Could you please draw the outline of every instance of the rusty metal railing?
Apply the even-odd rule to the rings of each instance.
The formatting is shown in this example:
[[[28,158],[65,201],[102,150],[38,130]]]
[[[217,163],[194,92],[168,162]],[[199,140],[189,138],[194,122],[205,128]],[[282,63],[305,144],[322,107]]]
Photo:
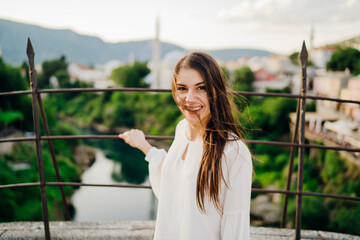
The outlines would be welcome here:
[[[33,118],[35,137],[23,137],[0,139],[0,143],[7,142],[32,141],[35,142],[37,157],[38,171],[40,182],[0,185],[0,189],[31,187],[40,187],[45,235],[45,239],[50,239],[50,232],[46,193],[46,186],[53,186],[59,187],[61,194],[64,207],[66,220],[70,220],[70,215],[67,206],[66,198],[63,192],[63,186],[113,187],[130,188],[143,188],[148,189],[152,187],[141,185],[119,184],[91,184],[72,182],[63,182],[60,175],[52,142],[54,140],[89,139],[118,139],[118,135],[83,135],[61,136],[51,136],[48,126],[45,111],[42,102],[41,94],[45,93],[52,94],[70,92],[105,92],[109,91],[138,92],[172,92],[169,89],[129,88],[112,88],[108,89],[90,88],[56,89],[45,89],[41,90],[37,88],[37,81],[36,72],[34,68],[34,53],[30,39],[28,39],[27,54],[28,56],[31,90],[7,92],[0,93],[0,97],[16,95],[31,94],[32,97]],[[300,240],[301,234],[302,196],[311,196],[356,201],[360,201],[360,197],[356,197],[312,192],[303,192],[302,188],[303,178],[304,156],[304,148],[328,149],[340,151],[360,152],[359,148],[340,147],[309,144],[304,144],[305,130],[305,105],[307,99],[333,101],[343,103],[352,103],[360,105],[360,101],[357,101],[306,95],[306,78],[307,52],[304,42],[301,53],[302,73],[302,83],[300,95],[290,94],[268,93],[233,91],[232,94],[271,97],[298,98],[297,111],[295,125],[291,143],[287,142],[269,141],[247,140],[247,144],[259,144],[290,147],[289,171],[285,190],[273,190],[252,188],[252,192],[274,194],[284,194],[285,196],[280,227],[284,227],[286,219],[288,196],[293,195],[297,196],[296,215],[296,223],[295,228],[296,232],[295,239]],[[44,170],[42,161],[41,142],[46,140],[49,142],[52,161],[54,166],[57,182],[46,182],[44,176]],[[296,191],[290,191],[290,183],[296,147],[299,149],[298,182]],[[173,136],[146,136],[147,139],[168,140],[172,140]],[[39,107],[46,134],[46,136],[40,136],[40,130]],[[300,127],[300,137],[297,143],[299,129]]]

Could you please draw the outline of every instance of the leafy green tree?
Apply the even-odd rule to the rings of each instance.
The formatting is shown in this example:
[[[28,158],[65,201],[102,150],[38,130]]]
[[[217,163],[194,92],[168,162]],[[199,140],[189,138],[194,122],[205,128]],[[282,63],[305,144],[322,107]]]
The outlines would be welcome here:
[[[59,84],[59,87],[62,88],[70,88],[72,84],[70,82],[70,77],[68,71],[66,69],[62,69],[57,71],[56,71],[54,75],[56,78]]]
[[[343,71],[347,68],[349,69],[351,73],[355,75],[360,74],[360,51],[356,49],[348,47],[346,48],[340,48],[332,54],[331,59],[327,63],[326,68],[327,70],[336,71]]]
[[[291,88],[287,86],[287,87],[282,88],[284,89],[278,89],[266,88],[266,92],[269,93],[285,93],[290,94],[291,92]]]
[[[21,75],[20,69],[11,66],[6,64],[2,59],[0,56],[0,91],[3,92],[11,91],[24,90],[29,89],[29,86],[25,79]]]
[[[289,55],[289,58],[294,65],[299,65],[299,52],[293,52],[293,53]]]
[[[67,71],[68,64],[66,61],[66,57],[64,56],[62,56],[58,59],[51,60],[47,61],[44,61],[42,64],[42,70],[41,74],[38,75],[38,87],[41,88],[49,88],[50,81],[50,77],[52,76],[56,76],[56,73],[59,71],[63,70]]]
[[[255,75],[254,74],[250,68],[246,66],[239,69],[236,69],[233,74],[234,78],[233,87],[234,90],[239,91],[252,91],[254,90],[252,85],[255,79]]]
[[[19,221],[38,221],[42,219],[42,215],[41,202],[39,196],[39,188],[23,188],[19,189],[0,189],[0,200],[0,222]],[[34,182],[38,182],[37,165],[35,150],[32,146],[26,143],[17,143],[14,147],[13,151],[11,155],[0,155],[0,185],[7,184]],[[49,216],[51,220],[63,220],[61,197],[59,190],[56,188],[48,188],[47,191],[49,211]],[[62,155],[58,155],[57,159],[62,179],[66,182],[71,181],[78,181],[79,175],[76,166],[70,159]],[[50,153],[46,148],[43,148],[43,157],[45,177],[48,181],[57,181],[52,163]],[[25,161],[30,164],[30,168],[21,170],[15,170],[9,167],[8,162],[16,162],[19,161]],[[64,187],[66,196],[70,197],[74,190],[71,188]]]
[[[360,221],[360,204],[350,204],[354,206],[348,207],[343,207],[339,209],[336,209],[333,214],[333,220],[330,225],[331,229],[335,229],[339,232],[349,233],[351,234],[360,235],[360,231],[359,227]]]
[[[303,212],[302,217],[303,227],[307,229],[324,229],[324,226],[328,225],[329,219],[329,213],[325,208],[324,200],[323,198],[315,197],[304,197],[303,200]]]
[[[111,100],[105,107],[104,119],[103,120],[105,125],[109,127],[110,128],[112,128],[116,126],[121,126],[134,127],[135,121],[133,107],[130,101],[127,101],[126,94],[127,93],[120,92],[116,92],[111,95]]]
[[[262,103],[249,105],[248,110],[248,114],[254,123],[254,127],[260,130],[258,137],[266,137],[266,140],[275,140],[284,135],[289,135],[289,113],[296,111],[297,102],[295,99],[277,98],[266,98]]]
[[[17,95],[13,96],[0,97],[0,111],[2,116],[0,118],[0,124],[4,127],[14,126],[21,129],[26,130],[32,130],[32,122],[28,120],[32,119],[31,97],[30,99],[28,95]],[[25,78],[21,74],[20,68],[16,68],[8,65],[0,58],[0,92],[7,92],[14,91],[25,90],[29,89],[29,84]]]
[[[147,66],[147,62],[136,62],[132,65],[127,65],[121,66],[113,70],[111,74],[111,79],[115,81],[117,83],[124,87],[148,87],[148,84],[144,81],[144,77],[148,74],[150,73],[150,69]]]

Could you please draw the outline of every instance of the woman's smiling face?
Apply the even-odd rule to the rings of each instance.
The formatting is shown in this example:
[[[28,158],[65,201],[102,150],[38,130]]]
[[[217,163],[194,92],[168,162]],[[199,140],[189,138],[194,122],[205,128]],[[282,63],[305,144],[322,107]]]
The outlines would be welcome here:
[[[188,68],[180,70],[176,82],[176,100],[184,116],[187,120],[189,124],[197,124],[200,122],[204,123],[210,114],[210,110],[209,101],[206,89],[205,81],[199,73],[198,71]]]

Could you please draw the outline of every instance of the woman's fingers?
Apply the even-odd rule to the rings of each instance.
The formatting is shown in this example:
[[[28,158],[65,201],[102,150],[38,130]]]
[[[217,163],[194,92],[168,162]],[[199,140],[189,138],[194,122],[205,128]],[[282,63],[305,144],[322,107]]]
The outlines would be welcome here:
[[[138,144],[145,140],[145,136],[143,132],[140,130],[136,129],[132,129],[130,130],[125,132],[118,135],[119,137],[120,138],[124,140],[124,141],[132,146],[136,147],[137,145]]]
[[[126,143],[133,147],[137,148],[144,152],[144,154],[148,154],[147,153],[150,149],[152,147],[150,143],[147,141],[143,132],[143,131],[136,129],[132,129],[130,130],[125,132],[118,135],[120,137],[119,138],[123,139]]]

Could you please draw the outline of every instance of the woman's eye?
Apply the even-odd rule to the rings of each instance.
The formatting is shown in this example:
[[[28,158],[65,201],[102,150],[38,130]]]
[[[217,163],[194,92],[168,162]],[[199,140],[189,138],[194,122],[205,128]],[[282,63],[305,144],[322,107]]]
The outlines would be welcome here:
[[[180,91],[185,91],[187,89],[184,87],[178,87],[177,90]]]
[[[199,85],[198,90],[206,90],[206,87],[204,86],[200,86]]]

